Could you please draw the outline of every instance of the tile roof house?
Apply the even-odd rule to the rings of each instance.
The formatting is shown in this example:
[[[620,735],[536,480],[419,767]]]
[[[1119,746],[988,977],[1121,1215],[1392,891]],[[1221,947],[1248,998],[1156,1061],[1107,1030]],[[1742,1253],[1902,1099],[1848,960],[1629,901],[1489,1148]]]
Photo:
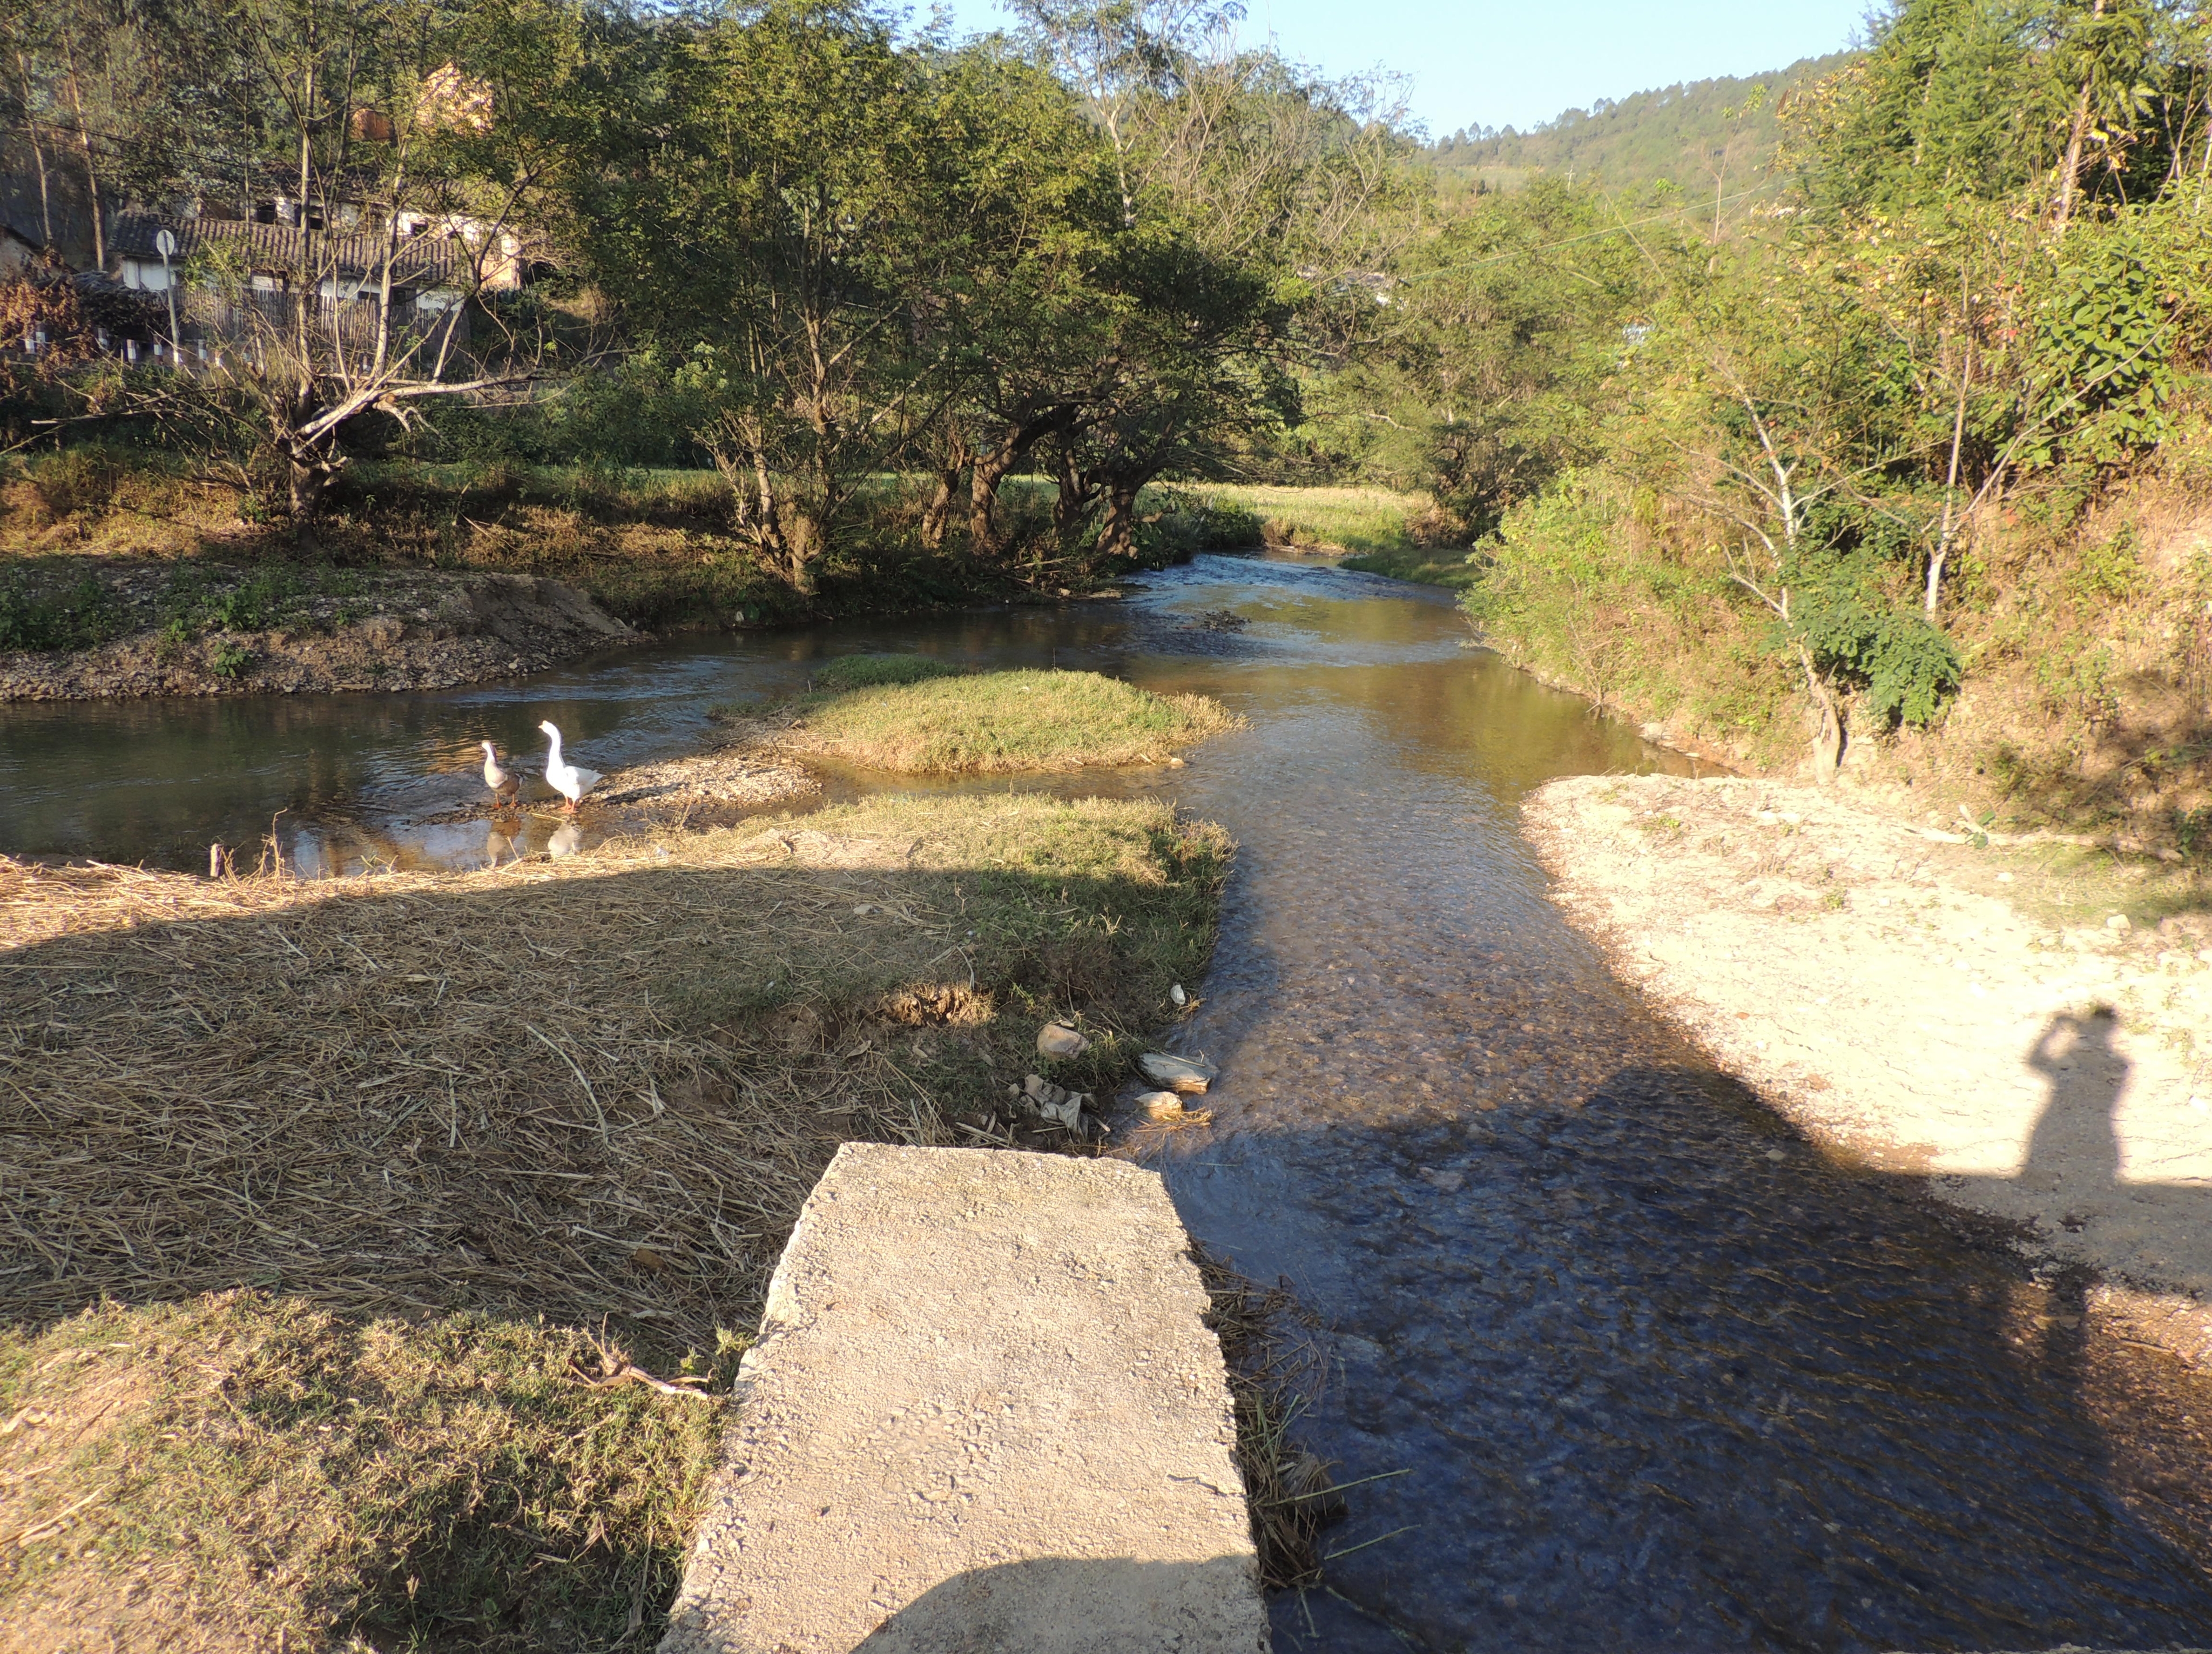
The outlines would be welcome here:
[[[465,216],[403,210],[395,216],[354,204],[336,209],[337,228],[304,227],[293,204],[281,199],[251,219],[129,214],[117,220],[110,237],[111,268],[123,288],[159,298],[174,281],[182,303],[182,331],[205,338],[247,331],[253,313],[280,322],[309,294],[349,344],[372,332],[388,256],[395,325],[419,330],[441,323],[455,309],[456,337],[466,338],[466,302],[485,293],[511,290],[522,285],[528,265],[519,237]],[[220,263],[229,277],[230,297],[222,296],[206,277],[189,281],[186,268]],[[165,262],[156,238],[164,228],[174,235],[174,250]]]

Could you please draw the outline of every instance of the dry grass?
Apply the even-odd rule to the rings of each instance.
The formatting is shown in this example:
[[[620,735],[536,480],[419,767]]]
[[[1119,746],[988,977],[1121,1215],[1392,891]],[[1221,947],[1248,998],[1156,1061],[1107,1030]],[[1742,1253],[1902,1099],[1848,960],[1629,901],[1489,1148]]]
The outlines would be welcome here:
[[[407,1624],[444,1647],[647,1647],[659,1621],[641,1580],[659,1580],[707,1435],[674,1417],[702,1402],[583,1387],[567,1369],[599,1359],[579,1330],[605,1329],[649,1367],[719,1382],[735,1357],[798,1206],[840,1140],[948,1141],[1032,1066],[1038,1020],[1074,1015],[1107,1038],[1163,1020],[1170,982],[1196,979],[1210,946],[1226,842],[1158,805],[1023,798],[882,802],[473,873],[392,875],[336,883],[221,881],[112,867],[52,869],[0,860],[0,1425],[23,1408],[70,1418],[118,1371],[132,1403],[59,1456],[0,1438],[0,1535],[62,1535],[65,1549],[0,1559],[0,1625],[37,1610],[67,1630],[76,1566],[125,1571],[106,1607],[195,1628],[174,1646],[262,1646],[290,1625],[293,1647],[340,1647],[356,1625]],[[623,1474],[667,1483],[631,1504],[620,1539],[590,1529],[640,1485]],[[315,1539],[320,1475],[349,1534]],[[440,1550],[461,1511],[480,1537]],[[125,1617],[124,1645],[163,1646]]]
[[[1237,1459],[1246,1488],[1261,1583],[1268,1590],[1304,1589],[1322,1579],[1321,1534],[1348,1515],[1343,1492],[1334,1482],[1334,1468],[1294,1444],[1291,1432],[1319,1382],[1320,1361],[1310,1335],[1318,1324],[1285,1286],[1264,1287],[1238,1273],[1229,1262],[1194,1245],[1193,1253],[1212,1302],[1206,1321],[1221,1342],[1237,1424]]]
[[[426,1647],[524,1651],[642,1651],[653,1646],[724,1419],[719,1399],[675,1399],[637,1383],[593,1385],[617,1353],[581,1330],[465,1313],[414,1321],[342,1318],[291,1297],[237,1292],[137,1309],[106,1304],[25,1340],[0,1338],[0,1650],[297,1650]]]
[[[1161,696],[1100,674],[1076,672],[1015,671],[931,678],[803,697],[757,732],[762,739],[788,751],[826,756],[876,769],[907,774],[1000,773],[1158,762],[1176,748],[1241,726],[1243,721],[1205,696]]]

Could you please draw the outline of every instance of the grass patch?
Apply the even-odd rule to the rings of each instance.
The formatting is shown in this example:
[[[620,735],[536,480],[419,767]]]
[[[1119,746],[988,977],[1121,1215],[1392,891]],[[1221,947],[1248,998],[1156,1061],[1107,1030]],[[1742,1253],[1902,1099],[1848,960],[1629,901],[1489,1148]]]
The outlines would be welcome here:
[[[1480,564],[1470,562],[1467,550],[1449,548],[1425,548],[1409,543],[1401,547],[1363,552],[1342,559],[1340,568],[1462,591],[1474,586],[1483,577]]]
[[[714,1428],[709,1402],[588,1381],[626,1362],[723,1386],[800,1201],[842,1140],[978,1141],[1034,1057],[1042,1019],[1075,1018],[1099,1043],[1054,1077],[1085,1086],[1112,1079],[1209,955],[1228,842],[1160,804],[1022,797],[881,801],[494,870],[307,883],[0,862],[0,964],[9,983],[0,1051],[0,1419],[46,1415],[0,1440],[1,1623],[57,1625],[83,1642],[237,1645],[343,1646],[347,1637],[468,1649],[647,1649],[655,1641]]]
[[[815,670],[811,679],[817,689],[825,691],[844,691],[869,687],[909,684],[936,678],[958,675],[963,670],[955,664],[917,654],[852,654],[836,658]]]
[[[82,1646],[73,1633],[99,1625],[125,1647],[329,1646],[430,1647],[526,1651],[648,1650],[674,1588],[723,1417],[720,1400],[670,1397],[635,1383],[592,1387],[626,1358],[581,1331],[464,1312],[419,1320],[342,1318],[291,1296],[237,1291],[139,1309],[106,1304],[35,1335],[0,1332],[0,1419],[27,1419],[0,1448],[9,1532],[30,1535],[0,1566],[0,1606],[21,1647]]]
[[[1097,673],[1032,670],[957,676],[803,697],[791,705],[796,718],[772,739],[793,751],[823,754],[873,769],[907,774],[1000,773],[1147,762],[1212,734],[1240,727],[1243,721],[1207,697],[1194,695],[1162,696]]]
[[[1267,543],[1333,548],[1364,555],[1414,550],[1413,525],[1432,508],[1427,496],[1369,487],[1289,487],[1209,483],[1183,485],[1182,490],[1207,502],[1239,509],[1258,520]]]

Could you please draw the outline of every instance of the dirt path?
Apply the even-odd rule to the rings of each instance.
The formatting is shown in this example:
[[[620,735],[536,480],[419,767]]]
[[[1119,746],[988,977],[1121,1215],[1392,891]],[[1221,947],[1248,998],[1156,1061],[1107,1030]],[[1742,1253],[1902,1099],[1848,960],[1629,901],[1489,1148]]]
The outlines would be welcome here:
[[[1551,783],[1528,802],[1525,825],[1556,878],[1555,900],[1723,1065],[1756,1086],[1815,1140],[1876,1169],[1927,1177],[1941,1198],[2021,1225],[2024,1250],[2090,1268],[2117,1289],[2105,1296],[2169,1348],[2212,1364],[2212,923],[2199,900],[2153,924],[2081,912],[2084,890],[2036,849],[1960,844],[1828,793],[1765,780],[1586,777]]]

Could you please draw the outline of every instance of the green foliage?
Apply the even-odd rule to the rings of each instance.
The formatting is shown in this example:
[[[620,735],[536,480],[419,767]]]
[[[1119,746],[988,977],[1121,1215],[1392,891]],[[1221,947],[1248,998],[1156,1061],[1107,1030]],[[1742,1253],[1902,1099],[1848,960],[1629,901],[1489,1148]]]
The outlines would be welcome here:
[[[0,649],[44,652],[88,648],[110,640],[127,626],[127,619],[105,585],[89,574],[64,591],[41,591],[20,574],[0,582]]]
[[[1954,644],[1917,610],[1901,609],[1883,599],[1873,570],[1863,560],[1850,560],[1821,569],[1814,579],[1793,581],[1790,621],[1773,627],[1769,648],[1791,650],[1801,642],[1812,652],[1816,666],[1839,683],[1860,690],[1859,708],[1881,728],[1899,722],[1923,727],[1933,722],[1962,680],[1963,665]]]
[[[236,681],[244,678],[257,660],[256,653],[249,647],[233,640],[226,639],[218,643],[211,658],[210,669],[217,678],[228,681]]]
[[[2039,468],[2068,461],[2112,466],[2157,445],[2166,430],[2166,408],[2174,388],[2167,325],[2158,282],[2128,223],[2068,237],[2057,277],[2039,310],[2031,356],[2039,392],[2052,410],[2023,450],[2022,464]]]
[[[208,607],[208,622],[230,631],[246,632],[262,630],[279,622],[289,611],[301,587],[290,571],[277,566],[259,570],[246,581],[222,592]]]
[[[1148,560],[1162,563],[1183,560],[1200,551],[1248,550],[1260,546],[1263,538],[1263,519],[1247,507],[1214,494],[1177,488],[1155,487],[1146,493],[1136,531],[1136,547]]]
[[[1633,192],[1661,184],[1711,205],[1716,153],[1730,150],[1722,186],[1731,191],[1758,187],[1782,140],[1776,110],[1782,100],[1838,71],[1851,54],[1838,53],[1797,62],[1768,75],[1698,81],[1596,102],[1588,110],[1572,109],[1528,131],[1462,131],[1441,141],[1429,152],[1437,167],[1450,179],[1511,189],[1538,172],[1600,183],[1607,190]]]
[[[1588,410],[1628,354],[1662,290],[1652,256],[1670,263],[1680,235],[1663,230],[1644,242],[1605,232],[1620,220],[1597,186],[1543,179],[1517,195],[1482,197],[1400,259],[1401,278],[1382,315],[1370,325],[1374,342],[1316,395],[1302,440],[1328,453],[1333,467],[1353,466],[1397,488],[1424,487],[1477,538],[1495,529],[1506,512],[1567,469],[1597,457],[1602,441]]]
[[[2079,602],[2097,605],[2124,603],[2137,593],[2145,575],[2131,525],[2100,541],[2084,541],[2078,548],[2075,565],[2067,578],[2068,590]]]

